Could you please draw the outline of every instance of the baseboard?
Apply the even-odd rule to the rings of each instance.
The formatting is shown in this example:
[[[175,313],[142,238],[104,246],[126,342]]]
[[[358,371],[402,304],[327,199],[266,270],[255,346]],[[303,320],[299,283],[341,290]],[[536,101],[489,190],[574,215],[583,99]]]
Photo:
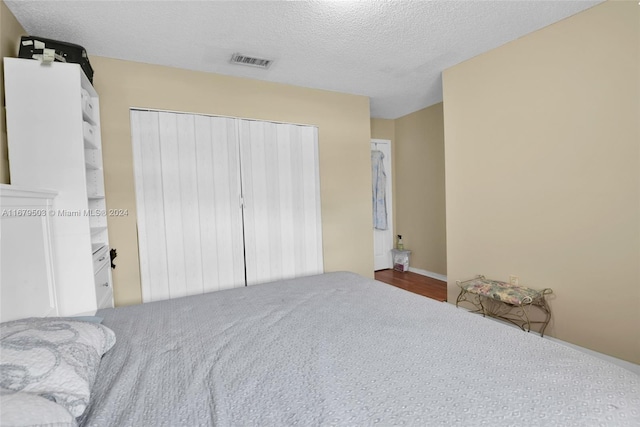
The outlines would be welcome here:
[[[418,274],[429,277],[446,282],[447,282],[447,276],[416,268],[412,267],[409,267],[409,271]]]
[[[640,365],[627,361],[583,347],[571,343],[546,335],[541,339],[546,339],[571,348],[598,358],[600,359],[616,365],[640,375]],[[489,316],[485,317],[485,318],[499,323],[505,326],[520,329],[519,327],[503,320]],[[541,335],[537,331],[531,330],[529,333],[537,335]],[[471,311],[469,308],[462,306],[457,307],[467,311]]]
[[[572,348],[577,350],[591,355],[619,366],[640,375],[640,365],[611,356],[569,343],[565,341],[549,336],[544,336],[544,338]]]

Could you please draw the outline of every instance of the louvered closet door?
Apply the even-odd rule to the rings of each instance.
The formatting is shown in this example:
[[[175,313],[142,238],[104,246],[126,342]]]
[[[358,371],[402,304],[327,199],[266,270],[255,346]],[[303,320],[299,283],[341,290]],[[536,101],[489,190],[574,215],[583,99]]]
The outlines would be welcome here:
[[[148,302],[240,286],[245,285],[244,272],[240,194],[240,181],[237,125],[234,119],[175,113],[131,110],[131,123],[134,154],[140,261],[143,301]]]
[[[241,169],[244,204],[245,253],[247,285],[280,279],[322,273],[323,267],[317,134],[315,127],[244,120],[240,120]]]

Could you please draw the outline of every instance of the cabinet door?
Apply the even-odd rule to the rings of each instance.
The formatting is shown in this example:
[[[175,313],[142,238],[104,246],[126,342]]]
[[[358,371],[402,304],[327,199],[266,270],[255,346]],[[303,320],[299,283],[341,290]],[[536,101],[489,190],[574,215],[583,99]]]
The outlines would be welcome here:
[[[245,285],[242,248],[242,221],[240,201],[240,179],[236,124],[234,119],[163,112],[131,110],[131,119],[135,172],[140,262],[143,300],[148,302]]]
[[[53,256],[51,244],[51,216],[52,202],[55,192],[50,191],[44,192],[0,184],[0,237],[0,321],[3,322],[27,317],[54,316],[59,315],[53,268]]]
[[[323,267],[317,132],[316,127],[245,120],[240,120],[240,138],[242,183],[244,202],[245,257],[247,281],[248,285],[286,278],[322,273]]]
[[[104,263],[104,265],[96,272],[94,276],[98,307],[99,309],[112,307],[113,306],[111,302],[112,298],[111,282],[110,277],[110,263]]]

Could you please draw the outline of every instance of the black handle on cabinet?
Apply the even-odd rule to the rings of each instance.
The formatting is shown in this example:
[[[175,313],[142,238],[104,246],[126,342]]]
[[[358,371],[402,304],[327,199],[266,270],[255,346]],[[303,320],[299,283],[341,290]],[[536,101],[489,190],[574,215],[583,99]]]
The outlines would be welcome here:
[[[117,256],[117,252],[115,248],[111,248],[113,249],[110,249],[110,256],[111,264],[111,268],[114,269],[116,268],[116,265],[114,264],[114,260]]]

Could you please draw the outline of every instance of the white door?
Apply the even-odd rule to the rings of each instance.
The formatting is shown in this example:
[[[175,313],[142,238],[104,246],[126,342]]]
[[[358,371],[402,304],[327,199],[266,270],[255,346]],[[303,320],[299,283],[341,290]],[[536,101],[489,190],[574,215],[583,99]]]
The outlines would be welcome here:
[[[252,120],[240,120],[239,135],[240,139],[242,186],[244,202],[244,216],[246,276],[248,285],[288,278],[323,273],[322,239],[320,209],[320,188],[317,137],[317,127],[265,122]]]
[[[166,112],[131,110],[131,124],[134,156],[140,264],[143,302],[149,302],[241,286],[245,286],[242,234],[242,222],[237,124],[235,119]]]
[[[143,301],[148,302],[323,272],[323,265],[317,131],[315,127],[181,113],[131,110],[131,123],[134,157],[140,263]]]
[[[392,176],[391,141],[387,140],[373,139],[371,142],[371,152],[380,151],[383,156],[383,167],[386,183],[384,187],[385,191],[386,218],[387,230],[373,229],[374,245],[374,270],[378,270],[387,269],[392,267],[391,251],[394,241],[392,211]]]

